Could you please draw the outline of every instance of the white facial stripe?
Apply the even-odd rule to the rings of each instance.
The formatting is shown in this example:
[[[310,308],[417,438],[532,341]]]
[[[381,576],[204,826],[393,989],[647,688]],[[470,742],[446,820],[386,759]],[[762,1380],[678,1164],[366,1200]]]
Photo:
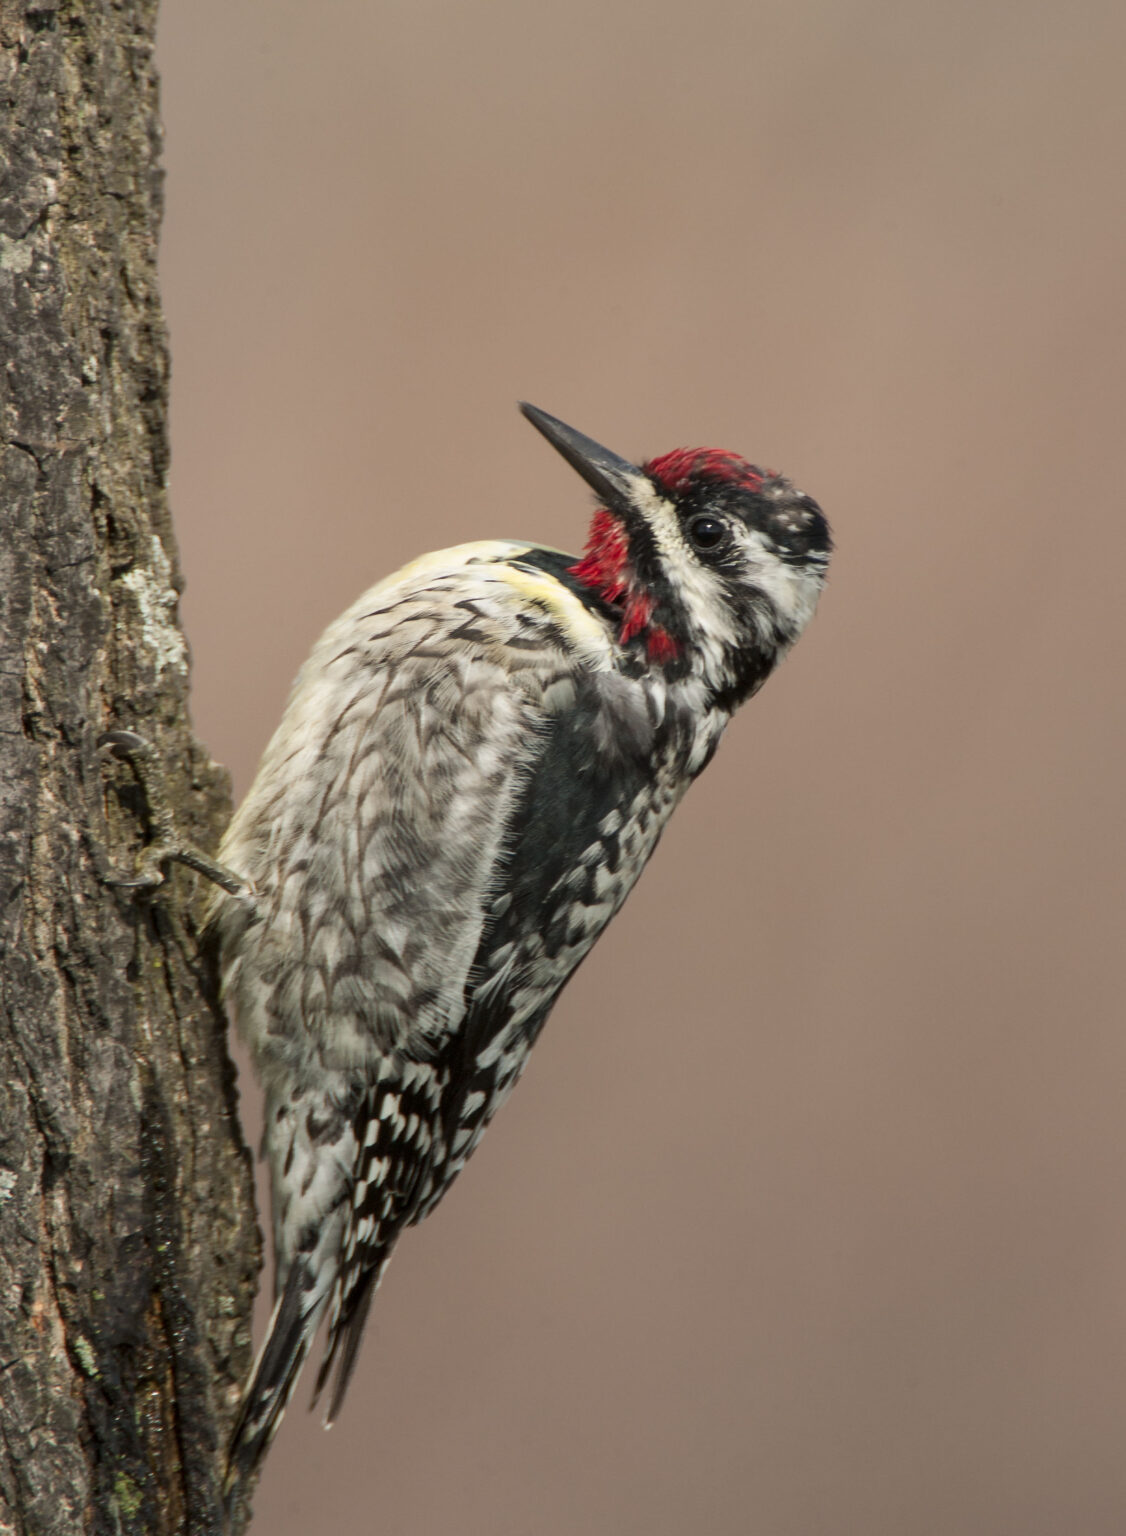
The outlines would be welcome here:
[[[647,476],[638,476],[632,481],[631,494],[634,504],[643,515],[652,531],[661,554],[671,561],[676,562],[683,558],[686,547],[680,529],[678,516],[672,502],[658,493]]]
[[[723,584],[718,574],[701,563],[683,536],[679,517],[672,502],[658,493],[647,477],[639,477],[634,483],[633,493],[635,504],[645,517],[658,551],[666,577],[675,590],[679,606],[692,615],[706,618],[706,628],[699,634],[699,643],[705,655],[705,668],[713,661],[719,664],[724,648],[736,644],[737,636],[723,594]]]

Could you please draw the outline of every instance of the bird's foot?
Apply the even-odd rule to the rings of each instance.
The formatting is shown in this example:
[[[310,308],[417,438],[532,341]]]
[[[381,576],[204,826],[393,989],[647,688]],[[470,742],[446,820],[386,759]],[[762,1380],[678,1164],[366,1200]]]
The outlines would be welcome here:
[[[131,765],[145,798],[149,820],[155,835],[153,841],[138,854],[134,871],[130,874],[107,865],[101,872],[102,881],[112,887],[149,892],[165,882],[167,864],[178,862],[202,875],[235,898],[253,900],[255,893],[252,885],[236,873],[182,839],[178,832],[159,757],[151,743],[132,731],[117,729],[102,734],[97,744]]]

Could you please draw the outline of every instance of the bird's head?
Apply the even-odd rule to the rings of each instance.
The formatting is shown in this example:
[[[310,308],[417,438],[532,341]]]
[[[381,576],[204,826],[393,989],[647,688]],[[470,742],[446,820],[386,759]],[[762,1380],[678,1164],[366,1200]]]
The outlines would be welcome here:
[[[600,504],[593,517],[585,553],[570,573],[620,614],[619,641],[674,677],[698,676],[715,699],[732,708],[757,689],[812,616],[825,579],[832,544],[828,524],[818,505],[781,476],[758,468],[736,454],[714,449],[678,449],[635,466],[536,407],[521,405],[524,414],[596,492]]]

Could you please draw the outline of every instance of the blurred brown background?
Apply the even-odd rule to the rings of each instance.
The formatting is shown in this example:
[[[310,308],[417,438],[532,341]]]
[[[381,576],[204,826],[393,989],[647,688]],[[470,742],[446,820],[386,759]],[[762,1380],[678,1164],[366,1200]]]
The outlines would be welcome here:
[[[824,503],[840,548],[821,613],[791,661],[737,722],[625,910],[563,998],[524,1081],[444,1207],[402,1245],[379,1299],[351,1400],[330,1437],[295,1403],[260,1486],[257,1529],[285,1536],[353,1530],[387,1536],[682,1536],[1120,1536],[1126,1529],[1126,1038],[1122,1025],[1123,556],[1126,11],[1119,0],[1075,5],[858,0],[536,5],[516,0],[164,0],[161,39],[169,180],[163,271],[174,353],[174,485],[200,733],[245,789],[297,666],[318,630],[366,585],[419,551],[482,536],[527,536],[578,549],[589,510],[586,489],[514,412],[525,396],[629,456],[715,443],[784,469]]]

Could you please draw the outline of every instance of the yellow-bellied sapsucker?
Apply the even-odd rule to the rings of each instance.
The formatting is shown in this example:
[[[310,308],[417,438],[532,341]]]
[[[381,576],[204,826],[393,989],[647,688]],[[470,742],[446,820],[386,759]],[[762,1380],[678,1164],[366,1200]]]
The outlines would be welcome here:
[[[561,989],[634,885],[678,800],[711,757],[734,710],[760,687],[815,611],[832,543],[822,510],[783,478],[720,450],[679,450],[636,466],[532,406],[523,413],[594,489],[600,502],[582,558],[520,542],[473,543],[426,556],[369,590],[323,634],[298,676],[283,718],[219,854],[253,889],[246,898],[220,893],[215,908],[225,993],[265,1088],[265,1152],[271,1168],[277,1299],[268,1335],[247,1386],[229,1457],[232,1482],[252,1469],[277,1427],[322,1315],[328,1314],[328,1343],[316,1390],[336,1367],[328,1417],[336,1414],[353,1368],[370,1302],[401,1231],[434,1209],[516,1081]]]

